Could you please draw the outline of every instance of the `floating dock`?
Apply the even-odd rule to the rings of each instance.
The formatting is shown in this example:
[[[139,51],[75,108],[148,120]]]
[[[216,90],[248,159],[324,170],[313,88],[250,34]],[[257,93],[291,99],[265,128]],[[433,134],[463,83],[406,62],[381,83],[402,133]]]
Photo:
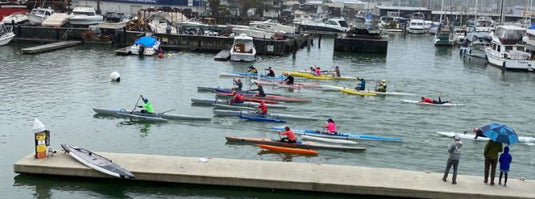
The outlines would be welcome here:
[[[130,46],[126,46],[128,47],[125,47],[115,50],[116,55],[130,55],[131,53]]]
[[[424,198],[535,198],[533,190],[535,186],[535,181],[527,180],[509,179],[507,188],[498,185],[492,186],[484,184],[482,176],[458,176],[458,184],[451,185],[451,175],[447,182],[441,181],[442,173],[433,173],[421,171],[408,171],[395,169],[375,168],[309,163],[282,162],[251,160],[242,160],[215,158],[201,158],[157,155],[111,153],[98,152],[98,154],[112,160],[116,163],[129,170],[136,176],[134,180],[147,181],[212,185],[263,188],[335,193],[397,197]],[[47,159],[34,159],[33,154],[28,155],[14,164],[14,171],[19,173],[98,178],[113,178],[83,165],[62,151],[55,154]]]
[[[23,54],[35,54],[52,51],[55,50],[62,49],[78,45],[82,43],[81,41],[61,41],[59,42],[51,43],[33,47],[25,48],[21,50]]]
[[[230,50],[221,50],[214,58],[214,60],[219,61],[225,61],[229,60],[230,56]]]

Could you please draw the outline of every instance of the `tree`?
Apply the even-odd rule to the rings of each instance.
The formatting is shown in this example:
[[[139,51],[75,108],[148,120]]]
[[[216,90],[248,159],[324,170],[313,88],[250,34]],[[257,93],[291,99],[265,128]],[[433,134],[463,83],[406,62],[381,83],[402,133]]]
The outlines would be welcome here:
[[[219,16],[219,10],[220,4],[220,0],[208,0],[208,3],[211,10],[213,16]]]

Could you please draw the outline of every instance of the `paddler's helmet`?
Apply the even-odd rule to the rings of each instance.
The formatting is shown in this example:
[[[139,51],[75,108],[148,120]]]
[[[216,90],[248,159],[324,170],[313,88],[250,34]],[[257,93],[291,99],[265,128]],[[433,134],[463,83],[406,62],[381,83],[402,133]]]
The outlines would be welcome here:
[[[383,83],[386,83],[386,80],[384,79],[380,81]]]
[[[143,100],[145,104],[146,103],[149,101],[148,98],[144,98]]]

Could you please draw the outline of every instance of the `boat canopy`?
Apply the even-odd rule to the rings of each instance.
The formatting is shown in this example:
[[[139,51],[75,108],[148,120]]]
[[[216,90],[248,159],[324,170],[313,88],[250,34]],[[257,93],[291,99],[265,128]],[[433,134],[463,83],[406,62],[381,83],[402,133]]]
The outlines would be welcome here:
[[[141,44],[147,47],[151,47],[152,46],[157,42],[156,38],[152,37],[142,37],[138,39],[135,42],[135,44]]]

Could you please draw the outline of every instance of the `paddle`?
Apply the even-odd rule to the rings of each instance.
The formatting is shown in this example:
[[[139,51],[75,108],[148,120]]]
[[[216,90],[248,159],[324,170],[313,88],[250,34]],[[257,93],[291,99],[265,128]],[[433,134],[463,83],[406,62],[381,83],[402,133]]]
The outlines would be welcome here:
[[[142,95],[141,94],[138,98],[136,103],[133,109],[130,113],[133,113],[137,106],[139,102],[139,100],[140,100]]]
[[[168,112],[176,110],[177,109],[172,109],[165,111],[160,113],[160,114],[164,114]]]

